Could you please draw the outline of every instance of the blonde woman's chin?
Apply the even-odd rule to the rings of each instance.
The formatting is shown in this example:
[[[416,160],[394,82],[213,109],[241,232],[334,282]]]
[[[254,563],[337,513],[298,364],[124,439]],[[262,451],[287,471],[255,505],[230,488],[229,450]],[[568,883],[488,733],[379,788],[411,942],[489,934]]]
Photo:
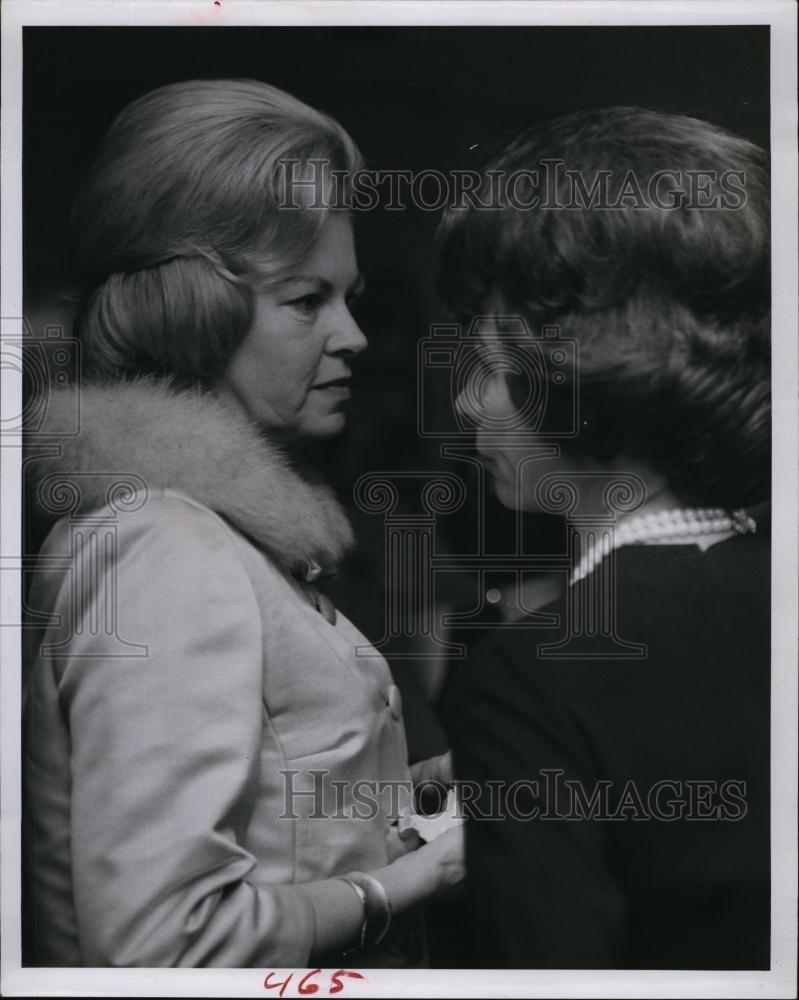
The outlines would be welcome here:
[[[300,426],[297,430],[298,436],[309,439],[322,440],[337,436],[344,431],[347,423],[347,415],[341,411],[337,411],[308,420],[306,424]]]

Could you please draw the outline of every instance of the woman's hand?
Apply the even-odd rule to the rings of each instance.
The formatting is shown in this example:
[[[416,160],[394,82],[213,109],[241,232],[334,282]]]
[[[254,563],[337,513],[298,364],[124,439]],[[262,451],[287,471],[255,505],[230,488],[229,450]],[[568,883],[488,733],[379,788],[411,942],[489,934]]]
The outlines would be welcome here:
[[[452,828],[441,835],[421,849],[430,852],[432,856],[432,862],[437,870],[439,891],[442,895],[449,896],[461,888],[465,878],[465,840],[464,836],[465,826],[461,825]]]
[[[451,898],[457,894],[464,880],[464,844],[463,825],[446,831],[433,841],[400,856],[384,867],[367,873],[381,882],[388,896],[394,917],[418,905]],[[330,950],[350,947],[356,942],[363,919],[363,910],[353,892],[339,877],[322,881],[305,883],[297,888],[309,898],[314,909],[316,931],[313,956],[326,955]],[[407,835],[397,835],[399,841],[404,841]]]
[[[416,905],[449,898],[456,893],[464,879],[464,842],[463,825],[446,831],[434,840],[403,856],[384,868],[370,873],[382,882],[388,894],[393,911],[397,913]]]
[[[453,771],[451,750],[445,753],[416,763],[409,767],[414,788],[414,809],[418,814],[435,814],[445,807],[446,795],[448,790],[453,783]]]
[[[465,878],[464,835],[464,825],[459,825],[448,830],[430,842],[425,844],[413,856],[429,873],[431,885],[435,886],[432,898],[438,900],[450,898],[458,894]]]
[[[452,756],[451,751],[447,752],[416,763],[410,766],[411,775],[414,787],[424,782],[435,782],[446,787],[450,786],[453,782]]]
[[[409,828],[400,832],[398,824],[394,823],[389,826],[386,833],[386,847],[387,861],[390,863],[407,854],[418,849],[424,843],[417,831]]]

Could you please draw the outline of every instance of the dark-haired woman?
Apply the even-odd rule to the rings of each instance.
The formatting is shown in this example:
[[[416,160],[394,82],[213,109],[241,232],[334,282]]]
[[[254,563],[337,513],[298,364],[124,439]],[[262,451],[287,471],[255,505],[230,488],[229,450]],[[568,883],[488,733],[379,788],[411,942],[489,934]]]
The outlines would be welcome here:
[[[495,633],[457,678],[451,704],[456,777],[471,785],[467,827],[467,880],[471,921],[482,964],[520,967],[753,969],[769,967],[769,584],[770,406],[769,187],[763,151],[703,121],[621,107],[575,114],[532,129],[511,142],[486,168],[499,211],[451,211],[440,232],[439,280],[445,297],[460,318],[484,314],[479,380],[458,401],[476,425],[476,443],[501,501],[517,509],[558,511],[569,521],[571,562],[561,598],[544,608],[558,624]]]
[[[425,962],[418,906],[450,889],[462,876],[462,847],[455,829],[414,851],[395,822],[411,782],[399,694],[385,662],[317,589],[319,578],[333,570],[352,539],[347,519],[327,487],[308,481],[286,458],[281,445],[328,439],[344,428],[353,362],[367,342],[349,310],[361,284],[348,214],[325,210],[331,196],[320,165],[349,172],[361,162],[351,139],[336,122],[278,89],[256,81],[211,80],[172,84],[137,99],[113,123],[78,201],[74,217],[78,253],[92,284],[75,326],[82,346],[83,383],[46,393],[40,436],[63,444],[35,465],[36,503],[54,521],[34,576],[30,604],[45,620],[26,680],[25,807],[30,962],[36,965],[286,967],[327,964],[376,965],[400,966]]]

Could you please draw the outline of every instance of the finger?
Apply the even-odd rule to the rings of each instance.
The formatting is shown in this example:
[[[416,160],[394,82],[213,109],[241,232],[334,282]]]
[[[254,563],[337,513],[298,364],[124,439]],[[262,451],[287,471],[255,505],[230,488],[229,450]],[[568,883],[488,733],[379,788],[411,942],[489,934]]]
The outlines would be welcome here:
[[[448,785],[452,784],[454,780],[454,776],[452,758],[452,751],[450,750],[441,756],[439,766],[439,772],[442,782]]]

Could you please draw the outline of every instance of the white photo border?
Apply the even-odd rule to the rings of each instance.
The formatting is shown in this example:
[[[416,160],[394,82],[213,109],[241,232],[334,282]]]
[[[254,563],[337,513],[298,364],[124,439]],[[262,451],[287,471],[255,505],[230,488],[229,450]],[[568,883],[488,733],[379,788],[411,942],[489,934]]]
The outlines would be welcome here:
[[[378,0],[295,2],[212,0],[5,0],[2,6],[2,224],[0,298],[3,337],[22,333],[22,119],[22,26],[268,26],[533,25],[544,26],[771,25],[771,144],[773,207],[773,485],[771,791],[772,843],[772,969],[760,972],[699,971],[413,970],[370,970],[364,983],[347,982],[343,997],[796,997],[797,899],[797,602],[799,498],[799,436],[797,426],[797,117],[796,8],[792,0],[575,0],[571,2],[490,2]],[[20,630],[3,627],[0,669],[0,714],[2,769],[0,778],[1,990],[4,996],[46,995],[263,997],[277,994],[262,985],[266,970],[52,969],[21,967],[20,776]],[[0,558],[8,572],[0,573],[0,622],[20,621],[20,571],[13,572],[21,557],[21,449],[4,442],[0,452]],[[21,412],[21,374],[2,365],[2,419]],[[284,995],[298,997],[299,969]]]

